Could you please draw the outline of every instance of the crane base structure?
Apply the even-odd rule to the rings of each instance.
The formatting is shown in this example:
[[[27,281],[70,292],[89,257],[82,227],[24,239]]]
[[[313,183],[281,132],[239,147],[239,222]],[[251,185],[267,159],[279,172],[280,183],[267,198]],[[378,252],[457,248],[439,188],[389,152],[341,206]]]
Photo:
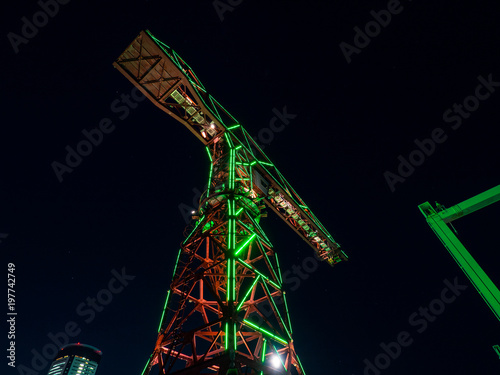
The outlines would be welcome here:
[[[180,246],[172,282],[168,291],[153,351],[143,371],[143,375],[152,373],[185,375],[192,374],[285,374],[306,375],[295,349],[292,327],[278,257],[260,222],[267,208],[279,217],[314,250],[316,257],[332,266],[347,259],[347,255],[239,122],[209,94],[186,62],[174,51],[147,31],[142,31],[113,64],[117,69],[160,109],[188,128],[205,146],[210,164],[207,189],[201,196],[198,210],[193,213],[193,222],[185,239]]]

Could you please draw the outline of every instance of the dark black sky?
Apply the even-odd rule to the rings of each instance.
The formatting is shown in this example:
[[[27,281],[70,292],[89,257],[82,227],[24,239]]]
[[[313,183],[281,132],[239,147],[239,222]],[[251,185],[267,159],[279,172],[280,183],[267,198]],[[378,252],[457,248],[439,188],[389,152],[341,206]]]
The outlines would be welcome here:
[[[32,368],[33,349],[40,353],[50,342],[47,334],[63,332],[66,324],[73,321],[81,332],[72,339],[99,347],[105,354],[98,374],[139,374],[154,346],[158,321],[185,224],[178,205],[192,205],[193,189],[202,189],[209,171],[205,150],[190,132],[145,100],[122,119],[109,106],[133,87],[111,64],[143,28],[174,48],[192,67],[207,88],[253,135],[269,126],[274,108],[298,115],[264,149],[349,255],[351,260],[333,269],[323,263],[298,285],[289,282],[289,302],[297,350],[308,374],[362,375],[366,359],[372,362],[382,351],[380,344],[394,341],[405,330],[413,341],[381,374],[498,374],[500,363],[491,346],[500,343],[499,323],[429,228],[417,207],[421,202],[437,200],[448,207],[500,183],[498,141],[500,86],[456,129],[442,119],[445,111],[474,93],[480,76],[500,83],[500,28],[496,2],[440,2],[402,0],[398,13],[348,64],[338,44],[353,43],[356,25],[362,29],[373,17],[370,12],[387,9],[387,1],[243,1],[220,19],[211,1],[69,1],[15,53],[7,33],[22,34],[23,17],[30,19],[40,9],[35,0],[3,3],[1,14],[2,41],[0,158],[1,162],[0,213],[1,253],[4,272],[8,261],[16,264],[16,364]],[[500,285],[498,233],[500,207],[492,207],[456,222],[459,235],[493,280]],[[50,163],[64,161],[67,146],[75,147],[84,137],[81,131],[95,128],[103,118],[111,119],[116,128],[59,183]],[[416,147],[414,140],[428,138],[436,128],[442,128],[447,137],[392,193],[383,177],[386,171],[397,173],[399,154],[406,158]],[[272,216],[265,225],[281,257],[283,272],[301,266],[312,250]],[[469,286],[420,334],[408,317],[441,296],[445,280],[454,281]],[[78,313],[77,307],[107,287],[115,269],[136,277],[92,318]],[[3,359],[1,373],[17,374]]]

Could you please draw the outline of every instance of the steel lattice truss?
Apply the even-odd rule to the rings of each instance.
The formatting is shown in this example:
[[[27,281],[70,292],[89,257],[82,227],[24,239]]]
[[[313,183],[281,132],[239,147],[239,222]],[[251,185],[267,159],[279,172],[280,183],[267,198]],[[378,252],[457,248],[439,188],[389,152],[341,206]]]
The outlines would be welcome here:
[[[332,265],[348,258],[333,238],[242,126],[207,92],[190,67],[170,48],[147,32],[143,30],[113,65],[123,74],[157,106],[183,124],[205,144],[210,161],[209,187],[200,199],[200,205],[191,232],[182,244],[175,268],[173,280],[168,292],[155,347],[143,373],[148,374],[156,368],[159,374],[305,374],[293,347],[292,332],[278,259],[271,243],[259,224],[263,208],[269,207],[315,250],[317,256]],[[278,359],[278,364],[271,365],[271,359]]]

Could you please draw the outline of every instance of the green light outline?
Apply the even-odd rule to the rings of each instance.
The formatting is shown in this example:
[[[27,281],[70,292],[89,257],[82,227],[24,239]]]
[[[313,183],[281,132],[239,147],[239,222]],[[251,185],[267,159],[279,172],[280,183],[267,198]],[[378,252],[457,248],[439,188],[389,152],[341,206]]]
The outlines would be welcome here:
[[[284,345],[288,345],[288,342],[264,329],[259,327],[245,319],[244,318],[243,323],[244,323],[250,327],[258,331],[263,334],[265,334],[270,338]]]
[[[300,360],[299,356],[298,356],[296,352],[295,354],[297,361],[298,362],[303,374],[304,375],[306,375],[305,371]]]
[[[207,191],[206,196],[208,197],[210,194],[210,188],[212,179],[213,169],[213,161],[212,157],[210,153],[209,147],[207,145],[206,150],[210,160],[210,166],[209,177],[207,187]]]
[[[252,284],[245,295],[236,308],[238,312],[240,310],[242,306],[247,300],[247,298],[255,286],[261,276],[259,275],[257,275],[257,276]]]
[[[190,240],[191,236],[196,230],[204,218],[205,216],[202,217],[202,218],[198,220],[195,226],[191,232],[186,238],[183,242],[182,245],[185,245],[188,240]]]
[[[499,357],[500,360],[500,345],[493,345],[492,347],[493,349]]]
[[[264,246],[260,243],[263,255],[264,255],[275,278],[282,284],[282,280],[280,280],[274,268],[275,268],[271,262],[267,254],[267,252]],[[261,242],[261,238],[259,236],[258,241]]]
[[[235,257],[236,256],[254,239],[257,234],[255,233],[253,233],[239,248],[235,253]]]
[[[230,301],[231,303],[232,291],[231,293],[232,287],[232,273],[231,275],[232,268],[231,264],[232,260],[233,259],[229,258],[227,260],[227,283],[226,298],[226,302],[227,302],[229,306]]]
[[[250,215],[248,216],[254,225],[254,226],[257,230],[262,236],[259,236],[268,246],[272,248],[274,247],[271,242],[270,240],[265,233],[259,223],[257,223]],[[255,229],[250,230],[253,232]]]
[[[284,370],[287,371],[286,367],[278,351],[275,346],[271,343],[271,345],[273,348],[277,357],[279,358],[280,362],[282,365]]]
[[[236,299],[236,260],[234,259],[232,259],[232,301],[233,303]]]
[[[293,335],[293,330],[289,313],[288,305],[286,296],[286,292],[284,290],[282,293],[282,297],[284,301],[285,309],[286,314],[287,314],[289,330],[290,330],[290,334]]]
[[[261,362],[264,363],[265,361],[265,360],[266,352],[265,354],[267,341],[264,337],[263,339],[262,351],[261,358]],[[262,370],[260,374],[260,375],[264,375],[264,371]]]
[[[161,329],[163,322],[165,314],[169,300],[171,290],[170,289],[167,291],[167,295],[166,297],[162,314],[157,331],[159,333]]]
[[[145,375],[144,374],[148,366],[152,359],[154,353],[152,353],[149,358],[145,365],[141,374],[141,375]]]
[[[280,282],[280,284],[284,284],[283,283],[282,275],[280,265],[278,258],[278,255],[275,251],[274,254],[276,261],[278,272],[278,279]]]
[[[289,339],[291,340],[291,334],[288,329],[286,324],[278,309],[270,292],[266,284],[265,283],[263,284],[268,294],[269,300],[271,300],[276,312],[284,327]]]
[[[228,337],[229,339],[228,330],[228,322],[226,322],[225,331],[225,350],[229,349],[228,348]]]
[[[236,322],[233,322],[233,345],[235,352],[237,349],[237,333]]]
[[[273,167],[275,168],[274,164],[266,162],[260,161],[258,160],[257,162],[262,165],[262,164],[265,165],[272,167]]]
[[[269,279],[266,275],[263,274],[255,268],[248,264],[240,258],[238,258],[238,261],[246,267],[259,275],[265,280],[276,288],[276,289],[281,290],[281,287],[273,281]]]

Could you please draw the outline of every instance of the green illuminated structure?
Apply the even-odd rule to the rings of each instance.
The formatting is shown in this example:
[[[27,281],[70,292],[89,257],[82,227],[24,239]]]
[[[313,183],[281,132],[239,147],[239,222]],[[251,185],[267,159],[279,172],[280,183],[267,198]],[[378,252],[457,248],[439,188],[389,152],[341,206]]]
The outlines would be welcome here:
[[[448,225],[453,221],[487,206],[500,200],[500,185],[475,196],[447,209],[440,207],[434,209],[428,201],[419,205],[419,209],[426,218],[427,222],[432,229],[469,279],[495,316],[500,320],[500,291],[467,250]],[[492,348],[500,355],[500,350],[497,344]]]
[[[155,105],[188,128],[206,148],[210,164],[208,187],[201,197],[198,211],[192,214],[195,220],[187,237],[181,245],[171,285],[168,291],[159,327],[156,345],[143,371],[145,375],[157,368],[158,374],[306,374],[294,349],[293,335],[278,257],[260,224],[264,207],[269,208],[292,228],[314,251],[317,257],[332,266],[348,258],[338,244],[239,122],[210,95],[191,69],[178,54],[147,31],[142,31],[113,65],[142,92]]]
[[[500,345],[493,345],[493,348],[496,353],[499,357],[500,360]]]

